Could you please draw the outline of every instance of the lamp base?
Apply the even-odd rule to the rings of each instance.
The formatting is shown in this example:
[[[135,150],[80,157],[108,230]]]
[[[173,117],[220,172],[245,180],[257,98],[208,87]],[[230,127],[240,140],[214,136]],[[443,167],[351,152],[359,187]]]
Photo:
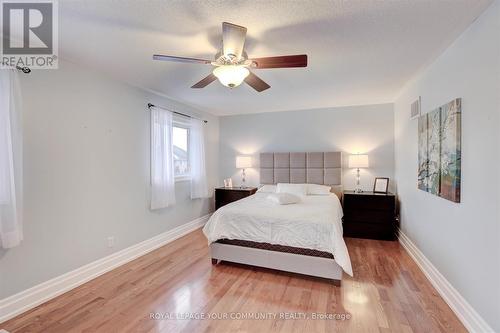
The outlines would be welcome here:
[[[240,188],[244,189],[245,187],[246,189],[246,177],[245,170],[243,167],[242,172],[242,182],[240,186]]]
[[[360,169],[358,168],[357,167],[356,184],[356,189],[355,187],[354,193],[361,193],[364,191],[361,189],[360,182]]]

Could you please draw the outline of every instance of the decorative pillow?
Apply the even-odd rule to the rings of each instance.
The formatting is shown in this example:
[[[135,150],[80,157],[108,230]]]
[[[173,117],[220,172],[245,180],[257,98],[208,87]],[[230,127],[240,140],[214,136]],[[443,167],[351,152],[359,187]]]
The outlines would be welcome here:
[[[294,194],[299,196],[303,196],[307,195],[307,184],[296,184],[282,183],[278,183],[276,192],[279,193],[289,193]]]
[[[276,193],[277,186],[275,185],[262,185],[257,191],[257,192],[268,193]]]
[[[308,195],[330,195],[331,193],[331,186],[314,184],[307,184]]]
[[[300,202],[300,198],[296,195],[288,193],[272,193],[267,196],[267,199],[272,202],[276,204],[282,205],[295,204],[299,202]]]

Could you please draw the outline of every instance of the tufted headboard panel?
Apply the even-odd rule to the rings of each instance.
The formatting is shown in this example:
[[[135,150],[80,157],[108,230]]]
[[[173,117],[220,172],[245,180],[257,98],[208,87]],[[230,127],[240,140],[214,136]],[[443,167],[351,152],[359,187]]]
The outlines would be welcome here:
[[[342,152],[309,152],[307,153],[260,153],[260,184],[266,184],[289,183],[308,183],[326,185],[332,186],[332,191],[336,193],[341,190],[342,182]]]

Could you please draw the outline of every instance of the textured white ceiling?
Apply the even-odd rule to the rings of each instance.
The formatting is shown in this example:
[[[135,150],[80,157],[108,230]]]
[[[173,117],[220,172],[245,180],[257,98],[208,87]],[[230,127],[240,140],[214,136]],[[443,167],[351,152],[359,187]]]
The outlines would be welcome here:
[[[160,92],[173,98],[218,115],[317,108],[391,102],[402,87],[417,71],[435,58],[481,14],[493,0],[397,0],[375,1],[368,0],[264,1],[192,1],[76,0],[60,0],[60,53],[62,58],[97,69],[133,85]],[[246,50],[250,57],[256,57],[306,53],[309,57],[308,68],[255,70],[256,74],[271,85],[271,89],[258,93],[245,84],[231,90],[215,82],[203,89],[191,89],[190,86],[211,72],[211,66],[153,61],[151,56],[155,53],[191,57],[212,58],[220,46],[222,20],[248,27]]]

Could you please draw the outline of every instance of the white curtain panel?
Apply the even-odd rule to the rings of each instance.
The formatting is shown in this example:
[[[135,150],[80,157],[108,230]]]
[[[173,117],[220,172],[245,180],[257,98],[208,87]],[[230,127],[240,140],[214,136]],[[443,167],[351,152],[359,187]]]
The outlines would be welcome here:
[[[191,199],[202,198],[209,198],[209,193],[208,184],[206,174],[206,168],[204,136],[204,125],[202,121],[197,119],[191,118],[190,126],[189,149],[190,175],[191,175]]]
[[[151,195],[151,209],[161,209],[175,204],[175,183],[173,153],[173,115],[170,111],[151,106],[151,184],[152,188]]]
[[[0,70],[0,247],[5,248],[11,248],[19,245],[23,238],[22,223],[22,143],[21,120],[20,95],[19,85],[16,73],[12,70],[5,70]]]

